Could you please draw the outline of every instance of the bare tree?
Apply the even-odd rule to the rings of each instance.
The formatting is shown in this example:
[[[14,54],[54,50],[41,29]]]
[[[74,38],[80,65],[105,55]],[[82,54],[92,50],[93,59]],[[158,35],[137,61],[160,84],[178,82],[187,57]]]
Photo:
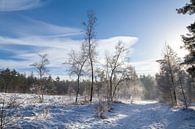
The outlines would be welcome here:
[[[40,96],[39,95],[40,101],[41,102],[42,102],[44,98],[43,99],[44,90],[43,77],[47,72],[48,74],[48,68],[46,67],[49,63],[49,61],[47,57],[49,55],[45,54],[39,54],[40,59],[39,61],[32,64],[30,65],[33,66],[35,68],[39,76],[40,82],[41,83],[36,86],[37,92]]]
[[[88,58],[84,48],[86,47],[84,45],[86,44],[82,44],[81,51],[79,52],[75,52],[74,50],[70,50],[72,51],[67,55],[69,56],[68,60],[63,64],[65,64],[69,66],[69,71],[70,75],[76,75],[77,77],[77,87],[76,96],[75,103],[77,103],[78,99],[78,97],[80,89],[80,78],[83,74],[84,72],[83,68]]]
[[[89,11],[87,15],[87,22],[84,22],[83,24],[85,28],[85,35],[84,40],[85,38],[86,47],[88,54],[89,63],[91,68],[91,82],[90,97],[90,103],[92,100],[93,95],[94,81],[94,64],[96,52],[95,51],[95,40],[94,42],[95,34],[95,28],[97,19],[93,11]]]
[[[114,88],[113,91],[113,99],[116,95],[116,93],[117,89],[117,87],[118,89],[121,84],[122,83],[126,81],[132,81],[132,80],[134,81],[135,72],[132,66],[128,64],[128,65],[123,67],[116,71],[115,77],[114,80],[115,81],[113,87]]]
[[[116,89],[121,82],[125,79],[124,74],[125,76],[125,72],[123,68],[123,67],[125,60],[124,54],[125,55],[127,51],[127,50],[124,46],[121,41],[119,41],[115,48],[115,52],[113,56],[110,56],[106,55],[106,63],[107,79],[109,80],[108,85],[109,83],[109,98],[112,103],[113,99],[113,95],[115,94]],[[120,74],[120,77],[118,79],[118,83],[117,81],[114,85],[114,80],[117,80],[116,77],[117,74]],[[114,91],[113,89],[114,87]]]
[[[160,73],[157,77],[157,80],[161,95],[163,99],[167,98],[166,102],[167,101],[171,100],[173,106],[177,105],[178,103],[177,101],[179,100],[180,94],[182,95],[185,107],[187,108],[187,101],[184,89],[184,80],[186,80],[184,74],[184,70],[183,72],[180,66],[181,63],[180,58],[177,57],[177,55],[172,49],[169,45],[166,45],[164,53],[164,57],[163,59],[156,61],[160,63],[160,67],[161,69]],[[167,96],[167,94],[168,92],[170,97]]]
[[[156,62],[160,63],[161,72],[160,73],[159,80],[160,80],[160,77],[162,80],[162,77],[167,79],[164,80],[167,80],[168,85],[165,86],[169,88],[165,88],[165,89],[169,89],[170,96],[172,104],[173,105],[177,105],[176,87],[175,76],[174,74],[176,70],[175,64],[176,62],[175,54],[171,48],[171,47],[167,45],[165,46],[164,55],[164,59],[159,60]],[[163,89],[164,86],[163,85],[159,88],[162,89]],[[157,80],[159,82],[160,84],[160,81]],[[163,92],[162,93],[163,95]]]
[[[185,87],[185,85],[186,75],[185,77],[186,73],[184,71],[180,70],[178,72],[178,82],[180,86],[182,97],[183,95],[183,99],[186,110],[188,107],[187,99],[184,87]]]

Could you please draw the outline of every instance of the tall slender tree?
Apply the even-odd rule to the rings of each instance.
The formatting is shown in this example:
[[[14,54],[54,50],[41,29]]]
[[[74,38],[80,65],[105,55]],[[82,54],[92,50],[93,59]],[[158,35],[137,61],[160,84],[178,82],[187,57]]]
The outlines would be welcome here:
[[[88,57],[91,70],[91,81],[90,96],[90,102],[91,102],[93,97],[94,81],[94,64],[96,55],[95,46],[96,46],[95,44],[95,40],[94,40],[96,35],[95,31],[96,23],[97,19],[95,13],[93,11],[89,11],[87,14],[87,21],[83,23],[83,24],[85,28],[85,37],[84,37],[86,45],[86,49],[88,53]]]

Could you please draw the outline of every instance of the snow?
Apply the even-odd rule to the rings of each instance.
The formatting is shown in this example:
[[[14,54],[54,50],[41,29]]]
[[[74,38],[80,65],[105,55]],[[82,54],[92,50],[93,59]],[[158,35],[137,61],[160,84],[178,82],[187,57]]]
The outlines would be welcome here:
[[[96,107],[97,103],[88,104],[82,105],[75,105],[71,102],[74,102],[74,98],[66,96],[44,96],[45,99],[43,103],[38,103],[35,101],[36,95],[30,94],[3,94],[7,97],[13,96],[17,98],[17,102],[22,102],[21,106],[18,108],[18,112],[22,118],[14,120],[16,123],[13,128],[24,129],[37,129],[35,128],[44,129],[195,129],[195,110],[191,109],[187,110],[176,108],[170,108],[169,106],[159,103],[155,101],[136,101],[132,104],[126,100],[124,103],[113,103],[113,110],[107,113],[107,119],[101,119],[96,116]],[[11,127],[7,127],[8,129]]]

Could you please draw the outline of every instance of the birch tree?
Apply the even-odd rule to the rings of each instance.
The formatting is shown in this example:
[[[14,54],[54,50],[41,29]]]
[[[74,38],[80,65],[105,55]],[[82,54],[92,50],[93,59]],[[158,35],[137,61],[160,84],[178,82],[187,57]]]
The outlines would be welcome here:
[[[40,96],[39,95],[40,99],[40,102],[43,102],[44,96],[43,98],[44,92],[44,87],[43,80],[43,76],[47,74],[48,73],[48,69],[47,66],[49,63],[49,61],[47,57],[49,55],[45,54],[39,54],[40,61],[39,59],[39,61],[32,64],[30,65],[33,66],[35,68],[38,74],[40,81],[38,85],[36,86],[37,92]]]
[[[91,72],[91,80],[90,97],[90,102],[91,102],[93,97],[94,81],[94,65],[96,54],[95,49],[96,45],[95,42],[94,38],[95,40],[95,34],[96,36],[95,31],[96,23],[97,19],[94,12],[93,11],[89,11],[87,14],[87,21],[83,23],[85,31],[84,40],[85,40],[86,48],[88,54],[88,58],[90,66]]]
[[[82,44],[81,51],[79,52],[74,51],[76,50],[71,50],[71,51],[68,55],[68,59],[64,64],[68,65],[69,69],[69,71],[68,69],[70,75],[76,75],[77,77],[77,85],[76,96],[75,103],[79,102],[78,101],[78,97],[80,90],[80,78],[84,73],[84,72],[83,68],[88,58],[88,57],[85,50],[85,46],[84,45],[86,44]]]

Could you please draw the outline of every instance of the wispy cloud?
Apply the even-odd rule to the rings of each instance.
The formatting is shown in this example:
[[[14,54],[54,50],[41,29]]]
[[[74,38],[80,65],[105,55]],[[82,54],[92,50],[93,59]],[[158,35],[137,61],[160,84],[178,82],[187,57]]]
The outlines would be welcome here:
[[[47,37],[45,38],[51,37],[49,38],[63,37],[79,35],[81,34],[81,29],[71,27],[61,26],[33,19],[19,15],[15,16],[14,14],[14,16],[10,14],[11,15],[5,16],[6,15],[0,16],[1,20],[2,19],[0,22],[0,29],[1,27],[0,33],[7,36],[18,37]]]
[[[10,11],[14,11],[25,10],[39,7],[46,3],[48,1],[46,0],[0,0],[0,11],[8,11],[6,12]]]
[[[36,51],[25,51],[21,49],[21,48],[17,50],[13,48],[7,48],[7,50],[11,51],[15,51],[15,57],[22,60],[19,60],[21,61],[8,59],[5,60],[1,59],[0,62],[4,68],[7,67],[19,69],[24,68],[29,69],[30,67],[29,65],[36,61],[37,61],[38,53],[47,53],[50,61],[51,62],[49,66],[51,69],[51,74],[60,73],[63,71],[65,72],[65,67],[62,63],[67,59],[67,56],[71,49],[78,50],[83,40],[75,40],[64,38],[44,38],[36,37],[20,38],[16,38],[0,37],[0,44],[9,44],[10,46],[15,45],[35,46],[33,47],[36,48]],[[113,37],[105,39],[100,39],[96,41],[97,45],[98,59],[103,59],[105,55],[105,52],[113,52],[115,45],[119,42],[117,41],[122,41],[128,48],[132,48],[132,45],[137,42],[137,38],[136,37],[124,36],[120,36],[116,37]],[[27,71],[28,74],[32,71]]]
[[[70,27],[66,27],[52,24],[41,21],[36,20],[28,18],[26,18],[26,21],[24,25],[23,23],[21,27],[20,25],[20,29],[18,29],[17,33],[22,36],[34,36],[51,37],[51,38],[58,37],[63,37],[75,35],[79,35],[81,34],[81,30],[76,28]]]

